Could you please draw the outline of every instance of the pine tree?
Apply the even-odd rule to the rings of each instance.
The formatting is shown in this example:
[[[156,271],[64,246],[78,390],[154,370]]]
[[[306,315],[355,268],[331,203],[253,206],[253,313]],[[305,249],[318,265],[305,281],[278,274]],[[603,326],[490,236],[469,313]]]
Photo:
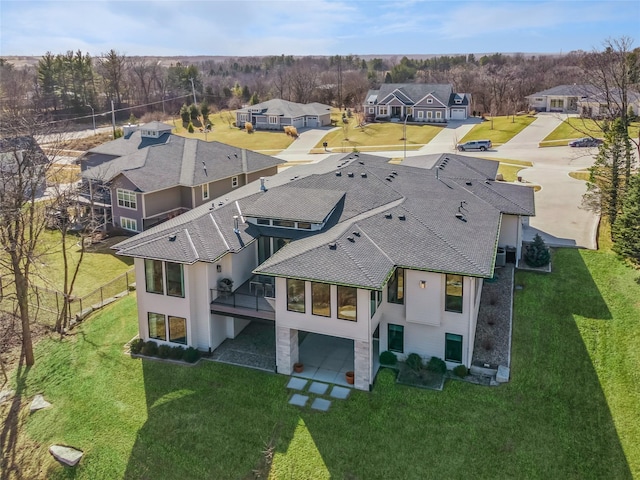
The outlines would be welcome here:
[[[532,244],[527,247],[524,257],[525,262],[532,267],[541,267],[547,265],[550,261],[550,252],[544,241],[540,235],[536,233]]]
[[[636,174],[630,179],[623,205],[621,214],[617,218],[612,228],[612,234],[614,241],[613,249],[618,253],[634,260],[640,264],[640,174]]]

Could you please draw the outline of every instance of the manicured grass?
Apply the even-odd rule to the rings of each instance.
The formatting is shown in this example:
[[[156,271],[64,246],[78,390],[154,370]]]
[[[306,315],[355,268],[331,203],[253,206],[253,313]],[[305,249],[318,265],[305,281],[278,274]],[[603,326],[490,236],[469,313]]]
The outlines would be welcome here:
[[[441,393],[396,385],[390,370],[381,371],[372,392],[353,391],[347,401],[335,401],[327,414],[288,406],[287,377],[204,361],[194,367],[128,358],[121,348],[137,331],[135,299],[129,296],[89,319],[63,341],[45,340],[36,347],[36,366],[19,374],[19,391],[24,409],[34,394],[42,392],[54,406],[49,410],[19,416],[23,423],[16,447],[16,459],[30,478],[114,479],[119,478],[252,478],[254,468],[266,475],[265,450],[274,455],[269,478],[409,478],[477,478],[528,478],[624,479],[640,476],[640,388],[640,351],[637,347],[640,336],[640,275],[612,254],[563,248],[554,253],[552,274],[517,272],[515,281],[525,288],[516,291],[511,382],[496,389],[449,380]],[[58,466],[45,450],[54,441],[83,448],[85,456],[75,471]]]
[[[88,247],[82,262],[74,290],[74,295],[81,296],[90,292],[132,268],[134,259],[127,257],[118,257],[110,247],[123,240],[125,237],[114,237],[95,245]],[[39,275],[38,284],[61,291],[63,284],[63,259],[59,232],[46,230],[41,234],[39,246],[40,251],[46,253],[40,257],[40,262],[35,265]],[[79,257],[80,249],[78,244],[79,238],[70,234],[67,240],[68,246],[67,250],[70,260],[74,265]]]
[[[250,134],[244,130],[231,126],[228,120],[228,114],[224,113],[219,113],[208,116],[212,126],[212,130],[206,134],[202,132],[196,126],[194,133],[189,133],[185,127],[183,127],[181,119],[178,117],[166,122],[175,126],[173,133],[184,137],[210,141],[217,141],[237,147],[261,152],[272,155],[278,153],[288,147],[295,140],[281,131],[273,131],[255,130]]]
[[[599,138],[603,138],[603,133],[598,124],[594,120],[575,117],[569,117],[564,121],[540,143],[540,147],[549,146],[566,146],[570,140],[588,136]],[[635,122],[630,125],[629,134],[630,138],[637,138],[640,127],[640,122]]]
[[[360,151],[391,150],[402,150],[404,146],[403,134],[405,126],[401,123],[372,123],[362,127],[358,127],[356,118],[352,116],[347,127],[343,127],[342,119],[337,122],[339,128],[328,133],[316,146],[312,152],[317,153],[324,152],[323,142],[328,142],[328,148],[335,152],[348,152],[356,149]],[[430,125],[406,125],[407,138],[406,145],[408,150],[416,150],[428,143],[440,132],[443,127]]]
[[[490,139],[494,146],[502,144],[508,141],[534,121],[535,121],[535,116],[498,116],[493,118],[493,130],[490,117],[485,121],[474,126],[469,133],[462,138],[459,143],[473,140]]]

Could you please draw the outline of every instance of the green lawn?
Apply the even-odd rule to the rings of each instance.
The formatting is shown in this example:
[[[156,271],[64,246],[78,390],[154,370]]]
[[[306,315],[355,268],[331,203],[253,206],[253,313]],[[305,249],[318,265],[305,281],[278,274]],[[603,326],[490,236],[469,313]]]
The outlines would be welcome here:
[[[535,121],[535,116],[498,116],[493,118],[493,129],[490,117],[485,121],[474,126],[469,133],[459,140],[459,143],[473,140],[490,139],[494,146],[502,144],[508,141],[534,121]]]
[[[272,155],[278,153],[288,147],[295,140],[281,131],[273,131],[255,130],[250,134],[243,130],[230,125],[227,113],[218,113],[209,115],[209,119],[213,127],[211,131],[206,134],[202,132],[196,127],[194,133],[190,133],[182,125],[182,120],[178,117],[166,122],[175,126],[173,133],[184,137],[210,141],[217,141],[237,147],[261,152]]]
[[[404,146],[404,125],[400,123],[372,123],[362,127],[357,127],[357,120],[353,117],[346,128],[340,119],[337,123],[339,128],[327,134],[316,146],[312,152],[317,153],[324,152],[323,142],[327,142],[330,149],[335,152],[349,152],[355,149],[362,151],[389,150],[402,150]],[[406,125],[407,138],[406,145],[408,150],[416,150],[428,143],[440,132],[443,127],[430,125]]]
[[[354,391],[347,401],[335,401],[327,414],[288,406],[287,377],[204,361],[193,367],[130,358],[123,354],[123,344],[137,332],[135,297],[127,297],[92,317],[62,341],[44,340],[36,347],[36,366],[18,374],[18,391],[22,402],[21,429],[15,446],[5,445],[5,469],[19,464],[28,478],[119,479],[254,478],[253,469],[266,474],[265,451],[274,454],[269,478],[313,479],[332,478],[382,479],[469,478],[519,478],[624,479],[640,476],[640,348],[640,274],[609,253],[562,248],[554,254],[552,275],[517,271],[516,282],[525,288],[516,292],[511,382],[496,389],[449,380],[442,393],[395,385],[391,371],[382,371],[372,392]],[[46,448],[55,441],[83,448],[85,456],[75,471],[58,466],[50,457]],[[43,392],[54,408],[29,415],[25,411],[33,394]],[[0,414],[5,415],[11,404],[0,405]]]
[[[603,134],[602,130],[594,120],[575,117],[569,117],[564,121],[540,143],[540,147],[553,146],[566,146],[569,140],[575,139],[587,136],[591,136],[597,138],[602,138]],[[637,138],[640,127],[640,122],[635,122],[630,125],[629,134],[630,138]]]

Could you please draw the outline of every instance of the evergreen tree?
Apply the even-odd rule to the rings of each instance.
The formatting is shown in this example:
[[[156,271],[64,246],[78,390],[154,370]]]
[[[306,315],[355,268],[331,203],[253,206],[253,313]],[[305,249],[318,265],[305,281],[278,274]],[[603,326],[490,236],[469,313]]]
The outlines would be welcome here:
[[[251,105],[255,105],[259,103],[259,98],[257,92],[254,92],[249,101],[250,106]]]
[[[189,107],[185,104],[184,103],[180,110],[180,114],[182,122],[186,124],[190,122],[190,112]]]
[[[612,229],[612,234],[614,241],[613,249],[618,253],[634,260],[635,262],[640,263],[640,174],[636,174],[630,178],[621,213],[617,217]]]
[[[206,127],[209,123],[209,115],[211,111],[209,106],[207,102],[203,101],[200,106],[200,112],[203,118],[203,126],[205,126]]]
[[[550,252],[544,241],[540,235],[536,233],[532,244],[527,247],[524,257],[525,262],[532,267],[541,267],[547,265],[550,261]]]

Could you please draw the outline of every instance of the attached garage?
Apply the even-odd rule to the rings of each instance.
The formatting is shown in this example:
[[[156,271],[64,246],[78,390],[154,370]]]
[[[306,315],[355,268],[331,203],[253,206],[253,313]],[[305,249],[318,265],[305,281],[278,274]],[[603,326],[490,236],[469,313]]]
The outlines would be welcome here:
[[[318,127],[320,126],[318,121],[318,117],[316,116],[307,116],[306,119],[306,126],[309,127],[313,128]]]
[[[466,108],[451,108],[451,117],[449,118],[456,120],[463,120],[467,118],[466,112]]]

